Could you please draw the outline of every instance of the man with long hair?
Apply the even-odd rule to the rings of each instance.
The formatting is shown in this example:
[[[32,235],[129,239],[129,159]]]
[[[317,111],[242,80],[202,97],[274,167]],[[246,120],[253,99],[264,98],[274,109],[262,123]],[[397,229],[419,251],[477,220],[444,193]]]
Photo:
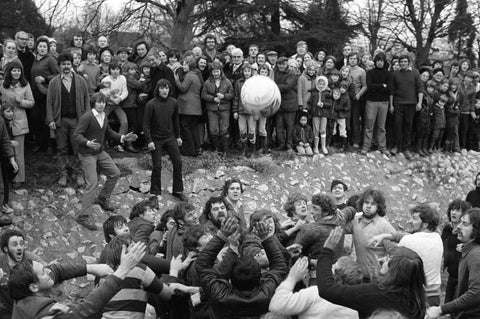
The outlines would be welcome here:
[[[459,319],[474,318],[480,318],[480,229],[480,208],[472,208],[463,213],[460,224],[457,227],[457,236],[462,245],[462,257],[459,264],[458,277],[458,285],[455,299],[441,306],[431,307],[427,309],[427,318],[437,318],[445,314],[451,314],[453,318]]]

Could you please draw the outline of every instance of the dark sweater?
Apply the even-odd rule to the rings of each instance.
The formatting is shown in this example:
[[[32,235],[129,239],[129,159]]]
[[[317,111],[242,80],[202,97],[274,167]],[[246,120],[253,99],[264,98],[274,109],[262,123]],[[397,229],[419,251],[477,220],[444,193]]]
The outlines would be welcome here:
[[[115,132],[109,126],[107,118],[105,117],[104,123],[103,127],[101,127],[92,112],[92,109],[83,115],[78,122],[77,127],[74,133],[74,139],[78,144],[78,153],[87,155],[98,155],[103,151],[103,147],[106,137],[114,140],[118,143],[120,143],[121,137],[122,135]],[[95,142],[101,145],[100,149],[96,150],[91,149],[86,145],[88,141],[94,140],[95,138]]]
[[[34,55],[29,48],[25,48],[25,51],[17,50],[17,54],[19,59],[22,63],[24,70],[24,74],[27,80],[27,81],[31,83],[31,73],[30,75],[31,70],[35,57]]]
[[[333,251],[327,248],[323,248],[317,262],[317,284],[320,297],[321,297],[332,303],[350,308],[358,311],[360,319],[369,317],[375,310],[380,309],[396,310],[408,318],[417,319],[424,318],[424,312],[419,316],[414,316],[410,305],[406,305],[401,302],[402,298],[399,293],[390,292],[379,288],[378,284],[371,283],[367,284],[350,285],[352,286],[336,284],[332,274],[333,256]]]
[[[165,79],[169,81],[170,83],[170,96],[176,97],[176,87],[174,75],[173,71],[166,65],[164,63],[160,63],[157,67],[152,68],[151,75],[151,80],[152,84],[151,86],[151,90],[149,93],[149,99],[153,98],[154,90],[158,81],[161,79]]]
[[[159,96],[146,103],[143,122],[144,135],[147,143],[154,141],[167,139],[172,137],[179,138],[180,134],[177,100],[171,97],[165,99]]]
[[[473,207],[479,207],[480,209],[480,187],[475,188],[477,189],[471,191],[467,194],[466,201],[470,203],[472,206]]]
[[[402,70],[393,72],[391,78],[391,86],[390,84],[391,93],[389,94],[393,95],[393,100],[394,104],[399,105],[410,105],[418,103],[418,94],[423,92],[423,85],[418,71],[414,69],[409,70]]]
[[[366,74],[367,89],[366,94],[366,100],[370,101],[379,102],[384,102],[389,101],[390,89],[391,74],[388,70],[384,68],[380,69],[379,68],[370,69]]]

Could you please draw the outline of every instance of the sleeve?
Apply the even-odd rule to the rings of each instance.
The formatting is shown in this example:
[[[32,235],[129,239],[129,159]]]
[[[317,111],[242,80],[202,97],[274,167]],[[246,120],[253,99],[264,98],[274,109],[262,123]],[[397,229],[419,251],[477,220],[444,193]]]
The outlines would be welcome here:
[[[120,76],[120,92],[119,96],[123,102],[128,96],[127,80],[126,80],[125,76],[121,75]]]
[[[226,294],[231,287],[228,281],[222,279],[216,271],[212,269],[215,261],[216,257],[225,244],[225,240],[220,235],[216,235],[200,253],[196,261],[196,268],[199,278],[201,286],[210,300],[214,300]]]
[[[148,245],[149,239],[150,234],[152,233],[154,229],[153,224],[147,225],[149,224],[143,223],[145,224],[140,224],[135,232],[132,237],[133,237],[134,242],[142,242]]]
[[[85,113],[79,120],[73,136],[75,141],[80,145],[84,145],[85,147],[86,143],[87,145],[88,139],[84,137],[89,127],[88,114],[89,113]]]
[[[374,292],[374,284],[349,285],[351,286],[336,284],[332,273],[333,257],[334,253],[331,249],[323,248],[317,261],[317,286],[320,297],[325,299],[332,303],[350,308],[356,310],[360,313],[369,313],[373,311],[376,304],[371,302],[373,297],[371,293],[366,292]]]
[[[241,103],[241,85],[242,81],[240,80],[236,82],[234,92],[234,96],[232,104],[232,112],[234,113],[238,113],[239,109],[239,103]]]
[[[272,236],[264,240],[262,243],[268,258],[269,262],[269,270],[264,277],[261,288],[264,292],[267,297],[270,298],[272,297],[276,288],[285,277],[288,271],[286,263],[281,251],[279,247]]]
[[[302,289],[294,294],[293,290],[296,283],[288,279],[287,279],[281,283],[276,290],[270,302],[269,311],[280,314],[291,316],[297,315],[302,313],[309,309],[313,302],[314,302],[314,298],[318,298],[318,297],[307,292],[311,289]]]
[[[83,263],[70,263],[54,264],[47,266],[51,271],[51,275],[54,282],[56,284],[63,282],[63,281],[78,277],[85,276],[87,275],[86,267],[86,263],[82,262]]]
[[[152,142],[150,127],[150,123],[153,115],[153,110],[154,104],[153,99],[146,104],[144,111],[143,126],[144,136],[147,144],[151,142]]]
[[[441,307],[443,313],[448,313],[464,311],[474,307],[478,307],[480,298],[480,262],[478,262],[480,259],[480,250],[477,250],[475,254],[472,254],[466,258],[468,258],[467,264],[468,268],[468,290],[460,296],[452,301],[445,304]]]
[[[300,76],[298,79],[297,84],[297,102],[299,106],[301,106],[306,107],[306,103],[303,99],[304,97],[304,93],[306,90],[305,85],[306,83],[305,78],[304,76]]]
[[[160,280],[151,269],[147,266],[145,270],[143,279],[142,280],[142,284],[146,289],[147,291],[152,293],[154,294],[158,294],[162,291],[163,287],[163,283]]]
[[[210,80],[207,80],[207,82],[205,82],[205,84],[202,90],[201,98],[206,101],[209,102],[213,102],[215,96],[209,92],[210,82]]]
[[[166,260],[167,259],[157,257],[150,255],[145,255],[142,259],[142,263],[149,267],[154,273],[160,276],[160,275],[164,274],[168,274],[170,270],[170,261]]]
[[[92,291],[86,298],[71,307],[72,312],[71,317],[72,318],[89,319],[101,312],[102,308],[119,292],[121,288],[120,285],[122,280],[117,277],[113,275],[106,278],[100,286]]]
[[[11,143],[6,125],[2,117],[0,124],[0,127],[2,131],[1,134],[1,138],[2,156],[9,158],[14,157],[14,151]]]
[[[45,122],[48,126],[50,124],[48,123],[54,122],[53,109],[53,95],[55,94],[54,91],[55,91],[54,87],[56,87],[55,82],[54,83],[50,83],[50,86],[49,84],[48,89],[46,103],[46,115]]]
[[[52,58],[48,58],[48,64],[49,72],[50,74],[45,77],[47,82],[50,82],[58,73],[59,75],[59,71],[55,58],[51,57]]]
[[[360,75],[360,80],[362,88],[366,88],[367,86],[366,77],[366,73],[362,68],[363,73],[362,71]]]
[[[27,83],[27,84],[24,90],[24,95],[20,104],[20,107],[25,108],[31,108],[33,107],[35,103],[30,84]]]
[[[183,82],[179,81],[175,81],[176,85],[178,89],[181,93],[186,93],[189,89],[193,82],[193,80],[191,74],[187,74],[184,79]]]
[[[176,101],[175,102],[174,110],[172,115],[173,129],[174,134],[176,138],[180,138],[180,124],[178,110],[178,105]]]
[[[224,80],[226,81],[226,90],[224,94],[224,100],[227,101],[232,101],[233,99],[234,94],[233,93],[233,86],[230,80],[229,80],[225,78]]]
[[[120,143],[121,141],[122,134],[120,134],[116,132],[109,126],[108,121],[105,121],[105,123],[107,126],[106,130],[106,134],[105,134],[107,138],[112,140],[116,142],[116,143]]]

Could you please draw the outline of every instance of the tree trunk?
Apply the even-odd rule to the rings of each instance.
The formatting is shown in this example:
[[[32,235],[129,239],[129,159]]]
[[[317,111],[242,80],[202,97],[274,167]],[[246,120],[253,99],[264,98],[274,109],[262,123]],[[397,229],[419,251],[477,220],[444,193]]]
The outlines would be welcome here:
[[[279,37],[281,29],[280,24],[280,0],[277,0],[272,3],[272,7],[271,22],[270,21],[271,28],[271,32]]]
[[[195,6],[195,0],[185,0],[181,2],[177,2],[178,7],[177,10],[177,15],[174,20],[173,26],[173,30],[171,42],[171,47],[180,50],[184,50],[187,48],[188,44],[186,40],[188,34],[191,34],[191,25],[189,22],[189,18],[192,14]]]

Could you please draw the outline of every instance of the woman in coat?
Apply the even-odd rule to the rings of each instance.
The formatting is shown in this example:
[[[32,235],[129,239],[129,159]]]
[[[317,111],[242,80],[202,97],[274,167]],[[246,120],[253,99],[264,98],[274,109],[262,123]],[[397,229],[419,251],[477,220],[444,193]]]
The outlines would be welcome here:
[[[12,134],[15,142],[15,159],[19,167],[19,171],[14,179],[14,183],[25,183],[24,144],[25,136],[29,131],[26,109],[32,108],[35,102],[33,96],[29,83],[26,81],[23,68],[20,62],[11,61],[7,66],[5,73],[5,78],[3,82],[0,86],[0,91],[2,99],[2,105],[8,105],[12,107],[14,112],[14,117],[12,123]]]
[[[179,92],[177,100],[178,104],[181,128],[181,136],[183,141],[182,150],[182,155],[193,156],[198,156],[201,152],[201,142],[198,127],[199,120],[202,114],[201,100],[200,95],[203,83],[203,79],[200,72],[196,68],[197,62],[193,56],[189,56],[184,59],[182,67],[185,75],[182,81],[177,73],[175,73],[175,82]]]

